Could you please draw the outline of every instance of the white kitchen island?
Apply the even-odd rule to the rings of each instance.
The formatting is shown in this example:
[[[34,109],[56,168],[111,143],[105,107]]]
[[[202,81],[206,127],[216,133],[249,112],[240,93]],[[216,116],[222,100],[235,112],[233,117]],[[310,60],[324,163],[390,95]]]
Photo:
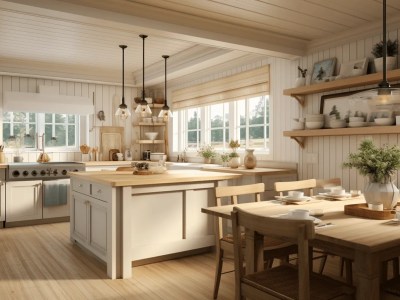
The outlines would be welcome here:
[[[132,262],[139,261],[150,261],[155,258],[168,257],[209,247],[215,244],[212,219],[201,213],[201,208],[214,205],[214,188],[219,185],[225,185],[227,180],[242,176],[237,174],[213,172],[197,170],[169,170],[162,174],[146,175],[134,175],[129,171],[71,172],[71,206],[70,229],[71,239],[107,263],[107,275],[111,278],[130,278],[132,274]]]

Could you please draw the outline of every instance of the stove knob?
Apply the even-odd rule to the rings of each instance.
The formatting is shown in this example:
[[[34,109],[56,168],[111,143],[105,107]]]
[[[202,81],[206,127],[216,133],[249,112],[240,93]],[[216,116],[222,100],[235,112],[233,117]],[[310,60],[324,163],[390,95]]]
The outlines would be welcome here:
[[[45,170],[41,170],[40,173],[40,175],[45,176],[46,175],[46,171]]]
[[[67,175],[67,173],[68,171],[64,169],[63,171],[62,169],[62,175]]]
[[[78,169],[74,169],[73,172],[78,172],[79,170]]]
[[[58,173],[57,169],[56,168],[53,172],[54,175],[57,175]]]
[[[22,174],[24,175],[22,176],[26,176],[25,177],[29,175],[29,172],[25,170],[25,172],[24,170]]]
[[[31,173],[32,176],[37,176],[37,171],[35,170],[34,169]]]
[[[17,170],[15,170],[12,172],[12,176],[14,177],[18,177],[20,174],[21,173]]]

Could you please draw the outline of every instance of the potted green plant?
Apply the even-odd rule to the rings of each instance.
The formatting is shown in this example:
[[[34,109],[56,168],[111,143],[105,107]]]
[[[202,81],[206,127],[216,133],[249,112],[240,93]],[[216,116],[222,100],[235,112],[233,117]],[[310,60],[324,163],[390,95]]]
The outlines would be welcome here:
[[[220,154],[220,159],[221,157],[222,164],[224,167],[228,166],[228,163],[230,158],[229,153],[227,153],[223,152],[225,153]]]
[[[211,159],[215,158],[217,153],[216,152],[213,146],[208,144],[209,145],[204,145],[200,147],[198,151],[198,155],[204,158],[204,163],[211,163]]]
[[[366,139],[361,142],[357,153],[351,153],[348,158],[348,161],[343,163],[343,167],[353,168],[357,169],[361,175],[369,177],[369,182],[364,192],[366,202],[372,204],[383,204],[384,209],[392,209],[397,203],[399,195],[399,191],[392,181],[392,177],[400,167],[400,149],[397,145],[391,146],[386,145],[382,147],[376,147],[371,139]]]
[[[231,140],[229,144],[229,146],[232,150],[232,151],[229,155],[230,159],[229,162],[229,166],[232,168],[238,168],[240,164],[240,157],[238,153],[237,154],[237,150],[240,146],[240,144],[238,140]]]
[[[386,62],[387,70],[392,70],[395,68],[396,64],[396,56],[398,53],[398,39],[394,40],[388,39],[386,44],[387,44]],[[375,44],[372,49],[371,54],[375,57],[374,62],[376,72],[381,72],[383,69],[382,64],[383,66],[383,50],[384,48],[383,41],[379,41],[381,42]]]

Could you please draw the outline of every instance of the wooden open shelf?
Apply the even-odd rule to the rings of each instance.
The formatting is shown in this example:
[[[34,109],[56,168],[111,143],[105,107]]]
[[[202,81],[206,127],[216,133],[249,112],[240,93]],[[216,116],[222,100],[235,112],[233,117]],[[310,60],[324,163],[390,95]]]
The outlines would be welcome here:
[[[137,140],[136,143],[141,144],[164,144],[165,141],[163,140]]]
[[[382,81],[382,72],[378,72],[380,73],[376,73],[359,76],[351,77],[346,78],[328,82],[324,82],[295,88],[285,89],[283,92],[284,95],[290,96],[296,99],[302,105],[304,105],[306,95],[324,92],[330,91],[334,91],[347,88],[357,87],[380,83],[378,82]],[[396,69],[387,72],[387,79],[390,83],[390,81],[395,81],[400,80],[400,69]]]
[[[167,124],[165,123],[156,123],[150,122],[152,123],[143,122],[139,122],[138,125],[141,126],[164,126]]]
[[[356,135],[365,135],[388,134],[400,134],[400,126],[367,126],[369,127],[346,128],[324,129],[303,130],[285,131],[283,133],[284,136],[289,137],[293,139],[304,149],[304,142],[307,137],[335,136]]]

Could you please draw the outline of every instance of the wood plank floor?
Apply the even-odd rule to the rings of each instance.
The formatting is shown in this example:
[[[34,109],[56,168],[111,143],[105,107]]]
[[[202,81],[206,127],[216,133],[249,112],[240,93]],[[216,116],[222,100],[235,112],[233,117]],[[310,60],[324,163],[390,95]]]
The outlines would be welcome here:
[[[133,279],[115,280],[106,279],[106,265],[86,253],[77,246],[72,244],[69,239],[69,223],[50,224],[13,228],[0,229],[0,299],[131,299],[138,299],[143,300],[158,299],[167,300],[212,299],[215,264],[214,253],[198,255],[133,268]],[[234,272],[222,276],[218,300],[234,300]],[[337,275],[337,260],[329,257],[325,274]],[[225,269],[233,269],[233,264],[227,262]]]

